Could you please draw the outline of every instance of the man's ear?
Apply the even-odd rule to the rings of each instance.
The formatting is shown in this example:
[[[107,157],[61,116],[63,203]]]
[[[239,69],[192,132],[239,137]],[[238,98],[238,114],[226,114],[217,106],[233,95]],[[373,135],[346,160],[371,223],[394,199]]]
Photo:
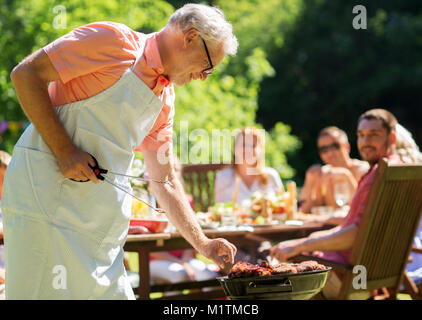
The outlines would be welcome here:
[[[199,35],[197,30],[195,29],[191,29],[185,33],[184,36],[184,46],[186,47],[198,39]]]
[[[344,145],[346,149],[348,152],[349,154],[351,150],[351,147],[349,143],[345,143]]]
[[[393,130],[390,134],[390,135],[389,139],[391,144],[395,144],[396,142],[397,137],[396,136],[396,132],[394,131]]]

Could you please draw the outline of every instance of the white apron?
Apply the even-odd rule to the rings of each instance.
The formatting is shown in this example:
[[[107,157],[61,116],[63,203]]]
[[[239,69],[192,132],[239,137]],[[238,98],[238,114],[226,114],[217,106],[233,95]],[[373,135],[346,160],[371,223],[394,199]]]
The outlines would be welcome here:
[[[2,199],[5,245],[6,299],[135,299],[126,274],[123,262],[123,248],[127,235],[131,210],[131,197],[103,180],[97,185],[91,182],[76,182],[64,177],[59,170],[56,159],[33,125],[29,125],[15,146],[12,159],[6,174]],[[54,108],[69,135],[77,146],[94,156],[102,167],[115,172],[128,173],[134,157],[133,149],[140,145],[152,127],[162,109],[162,101],[131,71],[143,53],[146,37],[142,42],[136,61],[116,83],[104,91],[90,98]],[[130,184],[127,178],[107,174],[111,181],[130,191]]]

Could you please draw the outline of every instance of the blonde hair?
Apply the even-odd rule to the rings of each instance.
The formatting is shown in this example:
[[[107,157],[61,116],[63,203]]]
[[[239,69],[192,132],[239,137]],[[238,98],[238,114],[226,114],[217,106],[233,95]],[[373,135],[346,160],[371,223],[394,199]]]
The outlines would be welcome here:
[[[422,154],[419,149],[414,140],[411,133],[409,131],[399,124],[397,124],[395,128],[396,130],[396,151],[399,156],[404,163],[417,163],[422,162]]]
[[[9,164],[11,160],[11,156],[5,151],[1,151],[0,149],[0,166],[2,166],[7,167]]]
[[[190,3],[185,5],[174,12],[170,17],[168,24],[171,27],[177,27],[184,33],[191,29],[197,30],[200,37],[207,41],[211,42],[213,47],[215,48],[221,44],[225,53],[232,56],[236,55],[238,46],[238,40],[233,34],[232,25],[226,19],[222,10],[217,7],[213,7],[201,4],[194,4]]]
[[[262,130],[255,127],[245,127],[237,134],[235,140],[235,144],[241,137],[244,142],[247,135],[251,135],[255,139],[257,144],[261,150],[261,155],[258,157],[256,167],[259,177],[259,182],[261,186],[266,186],[269,181],[268,175],[264,172],[265,166],[265,136],[262,131]],[[234,172],[238,173],[238,168],[239,164],[235,160],[235,154],[233,157],[233,162]]]

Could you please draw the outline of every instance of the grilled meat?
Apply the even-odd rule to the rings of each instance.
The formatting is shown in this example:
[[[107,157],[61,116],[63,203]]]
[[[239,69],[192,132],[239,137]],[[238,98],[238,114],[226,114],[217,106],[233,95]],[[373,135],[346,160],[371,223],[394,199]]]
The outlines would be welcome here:
[[[318,270],[325,270],[326,268],[325,266],[320,264],[315,261],[309,260],[311,261],[306,261],[302,262],[299,264],[293,264],[293,265],[296,269],[298,272],[302,272]]]
[[[261,264],[257,265],[242,261],[237,262],[232,268],[228,275],[229,278],[252,277],[269,275],[280,274],[300,273],[302,272],[320,270],[326,270],[325,266],[317,263],[316,261],[310,261],[305,261],[298,264],[291,264],[283,263],[273,266],[269,265],[267,261],[263,261]]]
[[[281,274],[294,273],[298,273],[297,269],[290,264],[282,263],[283,264],[279,264],[273,267],[273,274]]]
[[[238,261],[232,268],[229,274],[228,275],[229,278],[250,277],[260,276],[267,275],[271,275],[272,271],[272,267],[265,261],[266,262],[261,263],[261,265],[254,265],[250,263],[242,261]]]

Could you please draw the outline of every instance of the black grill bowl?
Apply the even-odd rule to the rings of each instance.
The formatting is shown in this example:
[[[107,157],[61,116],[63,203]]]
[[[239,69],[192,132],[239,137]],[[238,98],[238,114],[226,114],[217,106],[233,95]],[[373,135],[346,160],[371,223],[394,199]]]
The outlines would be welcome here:
[[[320,270],[291,274],[282,274],[266,276],[242,278],[236,278],[230,279],[226,276],[217,278],[221,285],[227,297],[231,300],[304,300],[310,299],[320,292],[324,286],[329,272],[332,269],[328,266],[326,270]]]

